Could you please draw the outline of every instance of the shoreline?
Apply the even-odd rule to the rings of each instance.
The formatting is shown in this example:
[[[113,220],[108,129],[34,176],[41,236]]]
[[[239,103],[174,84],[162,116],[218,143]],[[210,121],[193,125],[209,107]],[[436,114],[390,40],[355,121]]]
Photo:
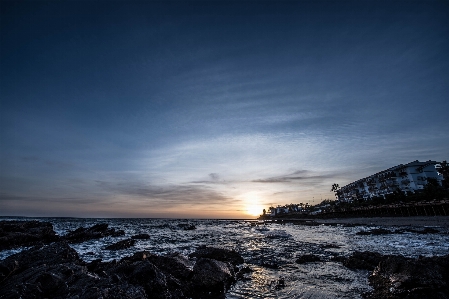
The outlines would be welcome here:
[[[342,218],[328,218],[324,219],[318,218],[305,218],[301,219],[293,218],[273,218],[272,220],[287,222],[297,222],[312,223],[328,225],[335,225],[339,224],[344,225],[367,225],[390,226],[405,226],[428,227],[440,227],[449,229],[449,216],[412,216],[410,217],[364,217]]]

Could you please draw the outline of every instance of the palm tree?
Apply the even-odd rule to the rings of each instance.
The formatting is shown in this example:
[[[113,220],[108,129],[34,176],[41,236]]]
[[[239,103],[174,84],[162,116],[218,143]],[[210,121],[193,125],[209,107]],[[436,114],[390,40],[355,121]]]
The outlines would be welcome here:
[[[338,192],[340,188],[339,184],[334,183],[332,186],[331,191],[332,192],[334,192],[337,199],[338,199]]]
[[[339,188],[340,190],[339,184],[334,183],[332,186],[331,192],[336,192]]]

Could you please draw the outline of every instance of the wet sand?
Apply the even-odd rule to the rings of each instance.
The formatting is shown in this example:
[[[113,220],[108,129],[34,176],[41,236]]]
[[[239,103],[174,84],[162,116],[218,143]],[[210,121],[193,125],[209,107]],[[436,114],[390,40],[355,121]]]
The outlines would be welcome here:
[[[419,226],[424,227],[424,226],[449,228],[449,216],[416,216],[412,217],[382,217],[360,218],[344,218],[322,219],[314,219],[317,223],[330,224],[348,224],[375,225],[398,226]]]

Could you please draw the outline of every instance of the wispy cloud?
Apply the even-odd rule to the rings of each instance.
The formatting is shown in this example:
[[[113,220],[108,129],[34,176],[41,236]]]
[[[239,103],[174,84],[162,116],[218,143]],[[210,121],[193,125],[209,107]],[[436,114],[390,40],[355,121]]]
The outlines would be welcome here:
[[[250,182],[259,183],[288,183],[298,181],[306,181],[309,185],[313,181],[317,182],[334,178],[338,178],[342,174],[333,173],[329,174],[316,174],[316,172],[308,170],[299,170],[289,174],[263,179],[259,179],[253,180]]]
[[[155,206],[171,206],[191,204],[216,204],[233,201],[232,199],[224,195],[209,187],[202,185],[153,185],[144,183],[132,182],[118,182],[96,181],[97,184],[100,188],[113,194],[119,194],[127,196],[138,197],[142,200],[148,200],[155,204]]]

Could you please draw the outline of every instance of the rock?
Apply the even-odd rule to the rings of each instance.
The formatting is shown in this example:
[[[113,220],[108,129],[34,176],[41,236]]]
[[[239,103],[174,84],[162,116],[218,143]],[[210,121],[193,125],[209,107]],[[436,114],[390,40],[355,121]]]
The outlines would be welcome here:
[[[127,239],[115,243],[111,245],[105,247],[105,249],[110,250],[121,250],[129,248],[135,245],[135,240],[133,239]]]
[[[163,270],[164,272],[168,273],[178,279],[185,280],[192,278],[192,272],[191,268],[195,265],[184,256],[178,253],[168,255],[164,256],[151,255],[147,259],[159,268]]]
[[[375,289],[371,292],[365,295],[365,298],[374,299],[387,298],[394,299],[399,298],[423,298],[428,299],[449,298],[449,255],[438,257],[427,257],[416,259],[411,259],[400,256],[386,256],[375,269],[369,278],[370,285]]]
[[[266,268],[271,269],[279,269],[280,267],[280,263],[279,265],[278,261],[274,260],[263,260],[261,264],[260,265]]]
[[[127,257],[124,257],[123,260],[138,261],[147,260],[148,257],[153,255],[155,255],[147,251],[140,251],[135,253],[131,256]]]
[[[317,262],[322,260],[321,259],[319,256],[311,254],[307,254],[299,257],[296,261],[296,263],[301,264],[313,262]]]
[[[285,279],[281,277],[276,283],[275,288],[277,290],[279,290],[285,287]]]
[[[236,274],[236,280],[251,280],[251,278],[244,274],[249,274],[253,272],[253,270],[247,266],[242,266]]]
[[[69,246],[66,242],[58,242],[47,246],[36,246],[32,248],[10,256],[0,262],[0,266],[7,268],[15,273],[19,273],[28,267],[36,267],[42,264],[54,264],[55,262],[62,263],[73,263],[78,265],[82,263],[76,251]]]
[[[37,246],[17,254],[8,257],[0,262],[0,294],[3,294],[2,298],[66,298],[70,292],[68,284],[79,279],[83,276],[87,276],[87,270],[79,258],[77,253],[64,242],[60,242],[45,246]]]
[[[141,234],[138,234],[131,237],[133,239],[150,239],[150,235],[145,233]]]
[[[139,261],[141,262],[136,262],[131,265],[130,264],[132,271],[129,275],[129,280],[131,283],[141,285],[145,290],[146,294],[150,294],[154,298],[170,298],[170,292],[167,285],[167,278],[156,266],[152,264],[147,261]]]
[[[120,230],[117,231],[113,228],[108,228],[108,223],[104,223],[100,224],[97,224],[89,228],[85,228],[81,227],[73,231],[68,232],[65,236],[61,237],[71,243],[80,243],[84,242],[88,240],[102,238],[107,236],[111,236],[115,237],[124,235],[124,231]]]
[[[379,263],[383,258],[383,257],[385,257],[378,253],[374,252],[367,251],[361,252],[356,251],[352,255],[347,258],[343,258],[343,265],[351,269],[370,270],[372,271]]]
[[[193,269],[192,283],[195,291],[201,293],[205,292],[206,293],[210,292],[217,293],[224,293],[229,287],[234,280],[234,275],[232,266],[228,263],[220,261],[207,258],[200,258],[196,263]]]
[[[188,256],[191,258],[206,258],[213,259],[219,261],[232,263],[230,264],[234,265],[238,265],[244,263],[244,259],[240,254],[233,250],[211,247],[204,246],[199,248],[193,253]]]
[[[59,240],[59,238],[53,229],[53,225],[49,222],[31,221],[0,221],[0,250],[4,250],[24,246],[32,246],[40,244],[47,244]]]
[[[177,227],[180,227],[184,229],[185,230],[195,230],[196,228],[196,226],[192,224],[186,223],[182,223],[177,225],[179,226]]]
[[[81,260],[75,250],[70,247],[66,241],[61,241],[45,246],[37,246],[8,257],[0,262],[0,298],[34,298],[38,299],[49,298],[113,298],[117,299],[144,298],[170,299],[183,298],[197,298],[219,294],[223,294],[235,280],[234,266],[230,263],[206,258],[199,258],[195,264],[180,254],[174,254],[163,256],[159,256],[143,251],[117,261],[103,262],[99,259],[86,263]],[[125,241],[135,241],[131,239]]]

